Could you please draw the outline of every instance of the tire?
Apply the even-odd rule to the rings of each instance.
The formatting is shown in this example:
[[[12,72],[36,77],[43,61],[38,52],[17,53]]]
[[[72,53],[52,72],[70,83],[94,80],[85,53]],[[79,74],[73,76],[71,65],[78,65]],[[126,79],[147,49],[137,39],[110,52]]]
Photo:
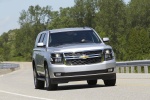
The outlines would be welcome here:
[[[97,84],[97,80],[87,80],[88,85],[96,85]]]
[[[38,77],[37,73],[35,68],[33,69],[33,73],[34,81],[35,89],[44,89],[45,82],[37,79]]]
[[[116,82],[116,79],[112,79],[110,80],[103,80],[106,87],[107,86],[115,86]]]
[[[46,88],[48,91],[51,90],[57,90],[58,84],[52,84],[50,78],[48,68],[46,64],[45,69],[45,78]]]

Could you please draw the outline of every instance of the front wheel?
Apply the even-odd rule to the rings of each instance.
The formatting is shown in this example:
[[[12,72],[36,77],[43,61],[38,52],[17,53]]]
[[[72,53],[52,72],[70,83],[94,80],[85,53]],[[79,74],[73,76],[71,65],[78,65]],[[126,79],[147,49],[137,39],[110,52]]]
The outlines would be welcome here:
[[[56,90],[58,86],[58,84],[52,84],[50,78],[49,73],[47,65],[45,71],[45,76],[46,86],[47,90]]]
[[[106,87],[107,86],[115,86],[116,82],[116,79],[112,79],[110,80],[103,80]]]
[[[44,87],[45,82],[37,79],[38,77],[35,67],[33,70],[34,81],[35,89],[43,89]]]

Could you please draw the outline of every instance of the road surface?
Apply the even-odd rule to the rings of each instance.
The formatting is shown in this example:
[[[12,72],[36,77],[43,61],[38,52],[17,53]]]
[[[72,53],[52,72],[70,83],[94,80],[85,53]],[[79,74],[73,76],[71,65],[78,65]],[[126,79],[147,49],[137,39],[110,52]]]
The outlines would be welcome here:
[[[11,73],[5,75],[1,75],[0,78],[0,100],[150,100],[150,75],[148,74],[117,74],[117,81],[116,86],[110,87],[105,87],[103,81],[101,80],[98,81],[98,85],[91,87],[87,85],[86,81],[72,82],[65,84],[60,84],[57,91],[48,91],[44,89],[42,90],[34,89],[34,88],[31,63],[29,62],[25,62],[27,63],[20,63],[21,67],[21,69]]]

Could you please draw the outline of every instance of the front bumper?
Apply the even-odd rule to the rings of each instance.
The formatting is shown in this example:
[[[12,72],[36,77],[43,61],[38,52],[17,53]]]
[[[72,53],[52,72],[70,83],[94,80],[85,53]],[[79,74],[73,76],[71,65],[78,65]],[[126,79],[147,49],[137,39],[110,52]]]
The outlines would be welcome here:
[[[52,83],[65,83],[71,81],[89,80],[92,79],[102,79],[104,80],[109,79],[113,79],[117,77],[115,76],[116,70],[116,64],[115,60],[109,60],[111,61],[106,61],[99,63],[95,64],[81,65],[71,65],[73,66],[62,65],[50,64],[49,62],[49,72]],[[62,75],[58,76],[54,75],[57,73],[59,73]],[[111,72],[107,70],[110,69],[114,69]]]
[[[68,83],[70,81],[76,81],[89,80],[93,80],[100,79],[107,80],[116,79],[116,73],[110,73],[108,74],[104,74],[98,75],[100,74],[94,75],[81,76],[71,77],[65,77],[51,78],[51,82],[54,84],[63,83]]]

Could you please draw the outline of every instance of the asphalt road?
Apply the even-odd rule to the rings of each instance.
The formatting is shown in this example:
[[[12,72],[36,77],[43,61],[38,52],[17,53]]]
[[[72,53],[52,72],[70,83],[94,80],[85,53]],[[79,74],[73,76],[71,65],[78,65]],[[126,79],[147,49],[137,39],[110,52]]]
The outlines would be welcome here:
[[[20,63],[21,67],[21,69],[11,73],[5,75],[1,75],[0,78],[0,100],[150,100],[150,75],[146,74],[117,74],[117,82],[116,86],[110,87],[105,87],[102,80],[98,80],[98,85],[91,87],[86,84],[86,81],[72,82],[65,84],[60,84],[57,91],[50,91],[34,89],[33,79],[32,72],[31,63]]]

